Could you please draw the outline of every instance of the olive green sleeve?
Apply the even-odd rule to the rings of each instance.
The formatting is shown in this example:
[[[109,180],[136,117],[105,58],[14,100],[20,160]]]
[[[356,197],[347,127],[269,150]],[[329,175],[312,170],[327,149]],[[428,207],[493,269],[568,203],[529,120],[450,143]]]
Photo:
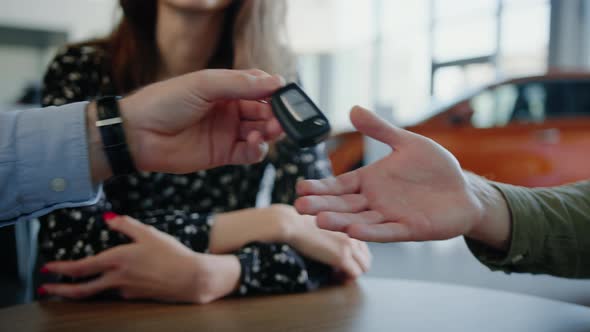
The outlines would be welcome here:
[[[502,193],[508,204],[512,219],[512,227],[511,244],[508,253],[501,253],[471,239],[466,239],[467,245],[478,260],[493,270],[501,270],[507,272],[517,272],[540,273],[572,278],[590,278],[590,180],[554,188],[528,188],[496,183],[490,183]]]

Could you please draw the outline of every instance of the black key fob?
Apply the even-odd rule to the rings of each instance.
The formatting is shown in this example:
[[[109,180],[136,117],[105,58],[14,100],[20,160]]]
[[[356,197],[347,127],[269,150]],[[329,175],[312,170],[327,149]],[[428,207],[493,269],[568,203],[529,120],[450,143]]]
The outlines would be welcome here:
[[[300,147],[309,147],[317,144],[323,141],[329,136],[331,129],[328,119],[296,83],[291,83],[286,86],[278,90],[272,95],[271,102],[272,109],[289,139]]]

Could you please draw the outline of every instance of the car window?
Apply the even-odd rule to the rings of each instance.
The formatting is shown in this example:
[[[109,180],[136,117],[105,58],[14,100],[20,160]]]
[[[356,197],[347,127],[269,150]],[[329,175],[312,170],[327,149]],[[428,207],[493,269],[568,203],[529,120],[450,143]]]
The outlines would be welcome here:
[[[564,81],[549,82],[544,84],[547,96],[546,103],[546,117],[568,117],[584,115],[590,115],[590,81],[583,80],[573,81]]]
[[[533,82],[521,84],[506,84],[487,90],[472,98],[470,104],[474,112],[472,119],[472,126],[482,128],[500,126],[504,126],[510,122],[541,122],[548,118],[555,118],[581,116],[586,115],[590,116],[590,80],[559,80],[557,81]]]
[[[471,99],[470,104],[474,112],[471,119],[473,127],[484,128],[498,126],[502,126],[508,123],[510,120],[514,111],[518,97],[518,90],[516,85],[512,84],[505,84],[492,89],[488,89]]]

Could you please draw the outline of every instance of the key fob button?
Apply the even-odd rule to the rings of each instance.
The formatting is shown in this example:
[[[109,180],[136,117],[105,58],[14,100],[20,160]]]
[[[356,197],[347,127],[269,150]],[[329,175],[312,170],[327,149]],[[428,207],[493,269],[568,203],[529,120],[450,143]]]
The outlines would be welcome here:
[[[317,119],[313,121],[314,124],[318,126],[322,126],[326,125],[326,121],[322,119]]]

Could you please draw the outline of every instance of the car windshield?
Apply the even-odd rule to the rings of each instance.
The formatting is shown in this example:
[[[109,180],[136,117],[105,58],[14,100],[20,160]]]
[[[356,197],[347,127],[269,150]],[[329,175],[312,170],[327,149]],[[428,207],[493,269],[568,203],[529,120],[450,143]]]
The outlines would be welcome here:
[[[590,80],[553,80],[522,83],[516,84],[512,83],[504,84],[486,91],[472,98],[470,103],[474,111],[472,122],[475,127],[482,127],[503,126],[510,122],[541,122],[549,118],[558,118],[590,115]]]

